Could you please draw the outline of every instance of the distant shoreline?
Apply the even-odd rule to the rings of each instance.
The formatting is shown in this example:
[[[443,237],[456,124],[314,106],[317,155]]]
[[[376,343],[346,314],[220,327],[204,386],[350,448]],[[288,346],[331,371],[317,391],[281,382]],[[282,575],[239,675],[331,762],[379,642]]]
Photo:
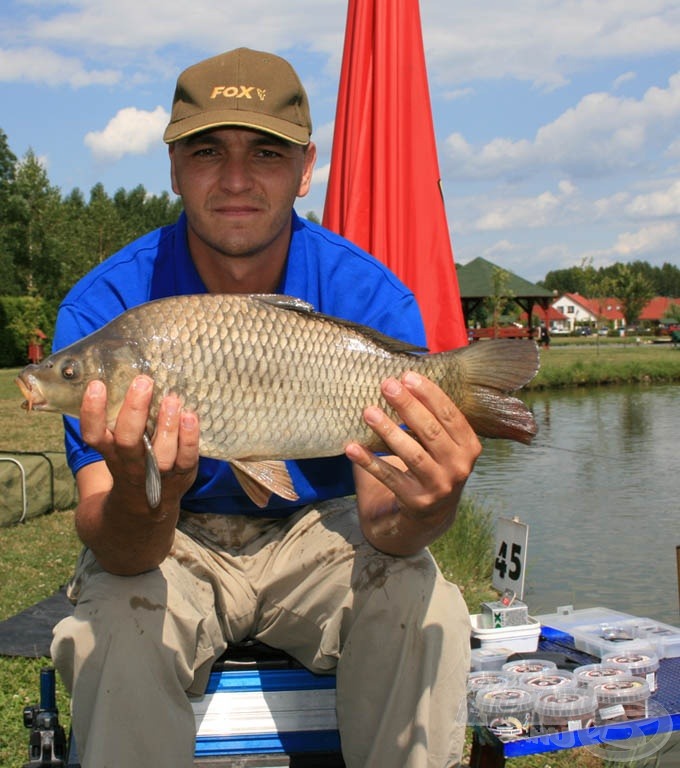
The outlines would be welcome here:
[[[537,376],[524,388],[530,390],[632,383],[645,384],[680,382],[680,350],[671,343],[656,343],[646,340],[638,344],[629,337],[624,339],[561,339],[552,342],[549,349],[541,348],[541,366]]]

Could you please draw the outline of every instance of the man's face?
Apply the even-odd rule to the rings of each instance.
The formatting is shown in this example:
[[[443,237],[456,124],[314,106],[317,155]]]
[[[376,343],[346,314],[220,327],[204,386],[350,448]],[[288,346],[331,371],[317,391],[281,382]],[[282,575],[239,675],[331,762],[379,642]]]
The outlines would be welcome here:
[[[223,127],[201,133],[170,145],[172,188],[182,197],[189,224],[189,235],[192,248],[206,249],[210,254],[240,257],[266,253],[268,249],[280,247],[287,249],[290,232],[291,210],[297,196],[305,196],[309,190],[316,149],[312,143],[307,148],[280,140],[267,134],[241,128]]]

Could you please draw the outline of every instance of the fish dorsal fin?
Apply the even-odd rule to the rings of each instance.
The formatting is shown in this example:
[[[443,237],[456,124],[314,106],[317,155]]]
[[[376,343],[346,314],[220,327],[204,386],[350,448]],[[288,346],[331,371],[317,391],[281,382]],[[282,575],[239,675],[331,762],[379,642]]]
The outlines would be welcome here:
[[[294,297],[282,294],[251,294],[250,298],[268,303],[280,309],[299,313],[312,315],[314,319],[332,323],[336,325],[345,327],[366,337],[379,346],[392,353],[414,354],[421,354],[427,352],[427,348],[414,345],[381,333],[370,327],[351,321],[317,312],[311,304]]]
[[[299,497],[294,489],[291,477],[284,461],[277,460],[263,461],[230,460],[230,465],[238,481],[245,492],[254,504],[261,508],[266,506],[272,493],[289,500],[296,501]]]
[[[313,305],[298,298],[282,294],[250,294],[249,298],[269,304],[284,309],[288,309],[300,312],[316,313]]]

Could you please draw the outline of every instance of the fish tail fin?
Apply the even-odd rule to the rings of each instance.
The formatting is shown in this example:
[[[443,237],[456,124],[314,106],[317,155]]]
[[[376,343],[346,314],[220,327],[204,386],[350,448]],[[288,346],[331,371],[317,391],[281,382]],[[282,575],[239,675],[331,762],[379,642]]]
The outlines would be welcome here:
[[[484,437],[511,439],[526,444],[530,443],[538,429],[532,413],[521,400],[508,394],[527,384],[537,373],[539,366],[539,353],[537,345],[532,341],[499,339],[478,342],[455,351],[464,372],[465,386],[459,407],[477,434]]]

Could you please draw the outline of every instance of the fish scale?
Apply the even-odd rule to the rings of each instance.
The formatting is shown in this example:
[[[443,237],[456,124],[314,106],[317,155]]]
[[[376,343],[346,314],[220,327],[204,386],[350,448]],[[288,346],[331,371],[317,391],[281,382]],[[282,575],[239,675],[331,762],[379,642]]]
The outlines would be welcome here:
[[[289,498],[297,498],[282,460],[340,455],[349,442],[358,441],[375,451],[386,448],[363,421],[363,409],[377,403],[394,417],[380,391],[380,382],[413,369],[436,382],[461,409],[479,435],[530,441],[537,429],[532,414],[521,401],[507,394],[527,383],[538,370],[538,350],[533,342],[506,340],[487,341],[454,351],[430,354],[365,327],[316,313],[311,306],[292,297],[276,295],[202,295],[163,298],[132,308],[96,332],[21,372],[18,381],[30,409],[57,410],[77,417],[86,384],[97,377],[107,383],[109,423],[112,429],[129,383],[141,371],[152,377],[155,385],[149,428],[151,434],[163,395],[177,393],[185,406],[200,416],[200,454],[230,462],[244,488],[257,504],[263,504],[272,491]]]

